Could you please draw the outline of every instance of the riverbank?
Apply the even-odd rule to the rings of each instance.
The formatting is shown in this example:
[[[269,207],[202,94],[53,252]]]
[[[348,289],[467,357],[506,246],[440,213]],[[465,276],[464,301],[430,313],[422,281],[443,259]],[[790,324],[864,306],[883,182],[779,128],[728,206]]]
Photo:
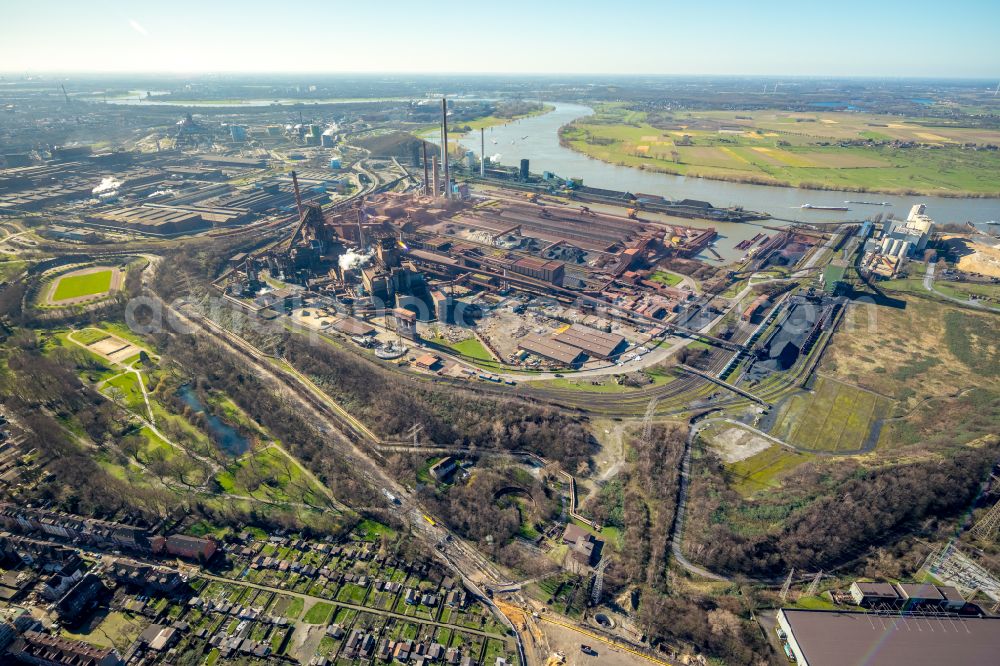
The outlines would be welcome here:
[[[490,115],[465,122],[457,123],[455,128],[462,128],[456,132],[449,125],[449,142],[454,140],[456,148],[459,141],[480,130],[507,125],[522,120],[544,115],[553,111],[555,107],[548,104],[543,104],[538,108],[525,113],[505,117]],[[416,137],[427,139],[431,138],[440,139],[440,126],[436,124],[421,128],[413,132]]]
[[[849,205],[850,211],[800,209],[804,203],[822,206],[844,206],[844,201],[870,197],[844,191],[812,191],[789,187],[773,187],[664,174],[603,162],[560,145],[558,129],[573,121],[594,114],[592,107],[552,101],[553,111],[517,122],[495,127],[487,131],[488,152],[495,149],[498,164],[516,168],[522,158],[530,159],[530,170],[536,173],[547,171],[565,178],[580,178],[585,185],[613,190],[656,194],[674,200],[687,198],[710,202],[720,207],[741,206],[751,210],[767,211],[777,218],[825,222],[853,222],[875,214],[890,215],[905,218],[915,203],[924,203],[932,217],[940,223],[981,223],[998,219],[998,204],[996,199],[879,195],[877,200],[887,202],[887,206]],[[725,248],[759,232],[747,224],[715,225],[720,235],[717,248]],[[470,135],[459,142],[465,149],[479,153],[479,136]],[[437,143],[437,135],[427,139]]]
[[[1000,185],[988,175],[1000,171],[1000,151],[986,148],[1000,143],[1000,130],[951,126],[938,127],[931,121],[849,113],[788,113],[774,110],[749,112],[696,112],[670,115],[628,111],[620,105],[601,105],[595,113],[563,125],[558,131],[560,145],[590,158],[616,165],[672,176],[691,177],[759,186],[796,188],[806,190],[885,194],[899,196],[934,196],[950,198],[1000,198]]]

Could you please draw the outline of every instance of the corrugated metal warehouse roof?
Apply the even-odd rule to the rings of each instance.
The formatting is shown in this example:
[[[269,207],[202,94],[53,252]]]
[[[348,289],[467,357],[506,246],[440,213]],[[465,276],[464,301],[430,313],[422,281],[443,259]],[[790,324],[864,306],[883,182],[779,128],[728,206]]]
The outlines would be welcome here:
[[[531,333],[518,340],[518,347],[535,355],[567,365],[575,365],[583,360],[584,355],[578,348],[564,344],[553,339]]]
[[[585,352],[589,355],[601,358],[609,358],[623,351],[626,343],[624,337],[617,334],[607,333],[579,324],[574,324],[566,330],[558,334],[555,340],[561,343],[573,346]]]

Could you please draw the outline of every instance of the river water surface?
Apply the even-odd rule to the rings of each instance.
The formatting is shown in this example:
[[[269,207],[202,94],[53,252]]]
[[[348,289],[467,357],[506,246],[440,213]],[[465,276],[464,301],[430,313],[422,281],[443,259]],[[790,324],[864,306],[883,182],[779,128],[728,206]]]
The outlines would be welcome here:
[[[927,214],[940,223],[971,221],[980,225],[988,220],[1000,220],[1000,200],[925,196],[905,196],[837,191],[819,191],[736,183],[650,172],[633,167],[613,165],[587,156],[559,144],[558,129],[573,120],[594,113],[590,107],[577,104],[553,103],[554,111],[485,130],[486,156],[499,156],[500,165],[517,166],[522,158],[529,159],[532,173],[550,171],[564,178],[581,178],[585,185],[622,191],[656,194],[672,199],[688,198],[708,201],[717,206],[742,206],[748,209],[770,213],[773,217],[786,220],[815,221],[861,220],[875,215],[892,213],[898,218],[905,218],[913,204],[924,203],[927,207]],[[697,220],[683,221],[691,226],[714,226],[719,232],[716,248],[726,261],[738,258],[743,253],[733,247],[741,240],[752,237],[763,230],[756,224],[729,224]],[[480,136],[475,132],[459,139],[463,146],[480,155]],[[848,206],[849,211],[810,211],[799,208],[805,203],[830,206]],[[848,200],[857,201],[889,202],[890,206],[871,206],[843,203]],[[704,253],[699,258],[710,259],[712,255]],[[782,226],[773,222],[764,222],[771,226]]]

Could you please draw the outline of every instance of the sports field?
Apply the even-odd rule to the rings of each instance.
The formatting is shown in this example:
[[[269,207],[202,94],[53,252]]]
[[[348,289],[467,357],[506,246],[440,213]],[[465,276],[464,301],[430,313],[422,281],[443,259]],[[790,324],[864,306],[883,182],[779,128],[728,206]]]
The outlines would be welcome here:
[[[115,271],[109,268],[88,269],[59,277],[52,293],[51,300],[55,302],[69,301],[104,294],[110,290]]]
[[[888,400],[868,391],[822,376],[817,380],[813,393],[793,396],[785,405],[771,434],[784,439],[794,445],[816,451],[847,452],[856,451],[862,448],[869,434],[872,424],[884,411]]]
[[[568,147],[604,161],[656,171],[732,181],[820,188],[904,193],[989,194],[1000,197],[1000,184],[993,175],[1000,169],[1000,154],[994,150],[971,150],[966,144],[980,146],[1000,144],[1000,131],[943,123],[939,120],[841,112],[715,111],[646,113],[627,110],[619,105],[601,105],[595,114],[576,121],[562,129],[561,140]]]

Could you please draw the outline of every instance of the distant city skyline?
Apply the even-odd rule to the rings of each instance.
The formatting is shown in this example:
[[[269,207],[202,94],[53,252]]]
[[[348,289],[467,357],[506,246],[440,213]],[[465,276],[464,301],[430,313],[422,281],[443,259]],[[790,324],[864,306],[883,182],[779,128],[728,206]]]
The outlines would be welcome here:
[[[1000,24],[1000,3],[988,0],[862,2],[858,0],[819,4],[773,0],[752,3],[720,0],[710,5],[649,0],[534,2],[515,0],[489,6],[452,0],[424,3],[384,0],[377,3],[305,0],[287,4],[249,0],[238,3],[193,2],[133,3],[111,0],[81,3],[64,0],[13,3],[0,12],[0,69],[9,74],[50,72],[195,73],[212,72],[516,74],[585,74],[936,77],[1000,79],[1000,54],[995,34]]]

